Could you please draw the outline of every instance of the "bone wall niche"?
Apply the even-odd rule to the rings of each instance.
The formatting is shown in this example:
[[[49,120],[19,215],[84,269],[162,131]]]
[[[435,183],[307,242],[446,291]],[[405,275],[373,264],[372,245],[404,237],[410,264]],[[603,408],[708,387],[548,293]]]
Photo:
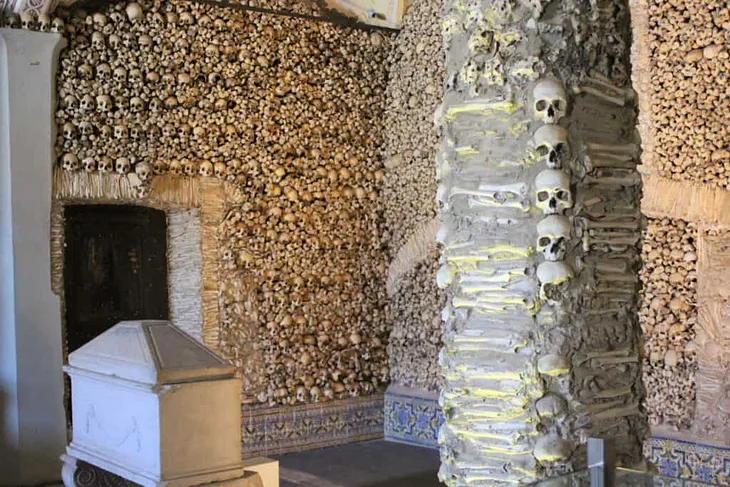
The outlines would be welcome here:
[[[439,434],[441,461],[440,478],[449,486],[525,483],[586,466],[586,437],[614,438],[619,463],[629,465],[642,459],[641,444],[647,429],[642,404],[640,329],[638,319],[641,218],[639,207],[642,180],[636,170],[640,150],[635,130],[636,117],[635,98],[629,84],[629,19],[627,3],[613,0],[551,2],[477,1],[449,0],[443,22],[443,40],[446,51],[447,92],[434,118],[444,137],[437,156],[438,202],[443,222],[436,236],[442,247],[437,283],[447,290],[449,301],[443,312],[445,345],[439,356],[446,383],[439,397],[446,421]]]
[[[418,0],[410,4],[404,19],[403,28],[396,37],[389,59],[390,72],[387,90],[385,146],[385,178],[383,188],[384,233],[382,238],[388,253],[388,301],[387,318],[391,332],[388,350],[392,381],[398,385],[435,391],[442,380],[438,364],[438,353],[442,345],[440,312],[444,304],[444,293],[435,285],[435,274],[438,268],[438,254],[434,234],[437,227],[435,199],[436,189],[434,161],[439,138],[433,126],[432,115],[441,100],[444,71],[440,21],[441,0]]]
[[[696,224],[665,218],[661,219],[650,219],[644,233],[642,252],[643,266],[641,272],[642,287],[640,317],[644,347],[644,365],[643,380],[646,390],[646,407],[650,423],[654,427],[666,426],[671,428],[686,429],[691,427],[695,409],[697,360],[696,329],[698,319],[697,304],[697,252],[698,230]]]
[[[219,252],[219,350],[235,364],[243,381],[243,401],[250,404],[287,405],[325,401],[373,393],[388,381],[385,277],[386,267],[379,234],[379,189],[384,176],[380,156],[389,39],[381,33],[349,29],[327,23],[181,1],[114,4],[95,12],[61,12],[70,46],[61,55],[58,77],[58,166],[68,172],[100,174],[102,178],[131,182],[139,199],[155,196],[156,180],[218,180],[226,186],[222,223],[214,230],[202,219],[200,233],[217,232]]]

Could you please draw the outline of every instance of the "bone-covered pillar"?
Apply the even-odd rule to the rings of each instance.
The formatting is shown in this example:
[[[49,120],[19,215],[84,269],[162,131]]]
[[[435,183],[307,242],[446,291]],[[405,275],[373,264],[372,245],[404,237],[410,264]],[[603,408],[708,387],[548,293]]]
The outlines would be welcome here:
[[[444,101],[433,118],[444,139],[437,157],[438,201],[442,222],[437,238],[441,246],[441,265],[436,282],[448,291],[449,301],[443,312],[445,345],[439,358],[446,382],[439,399],[446,419],[439,436],[442,463],[439,477],[449,486],[523,484],[585,467],[587,437],[611,437],[615,442],[618,463],[628,465],[640,461],[646,422],[643,412],[637,304],[640,229],[640,178],[636,169],[640,149],[634,131],[636,113],[634,94],[629,85],[629,19],[625,2],[605,0],[549,2],[534,1],[447,0],[443,28],[448,73]]]

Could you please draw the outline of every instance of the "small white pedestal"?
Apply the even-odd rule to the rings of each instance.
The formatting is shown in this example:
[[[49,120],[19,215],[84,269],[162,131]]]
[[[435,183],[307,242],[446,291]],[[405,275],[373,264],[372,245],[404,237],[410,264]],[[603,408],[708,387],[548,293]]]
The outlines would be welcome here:
[[[259,475],[245,475],[241,456],[240,382],[234,378],[234,368],[167,321],[129,321],[119,323],[70,355],[66,369],[72,383],[73,439],[64,458],[64,482],[74,487],[73,473],[77,459],[146,487],[185,487],[205,484],[248,487],[263,486]]]

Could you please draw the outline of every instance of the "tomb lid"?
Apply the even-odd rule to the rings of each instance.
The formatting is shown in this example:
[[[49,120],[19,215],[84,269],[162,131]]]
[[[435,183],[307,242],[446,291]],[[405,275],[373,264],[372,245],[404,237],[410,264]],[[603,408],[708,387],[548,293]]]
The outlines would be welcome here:
[[[143,320],[139,321],[122,321],[70,354],[68,359],[70,367],[141,383],[154,385],[198,381],[234,377],[234,367],[168,321],[156,320]]]

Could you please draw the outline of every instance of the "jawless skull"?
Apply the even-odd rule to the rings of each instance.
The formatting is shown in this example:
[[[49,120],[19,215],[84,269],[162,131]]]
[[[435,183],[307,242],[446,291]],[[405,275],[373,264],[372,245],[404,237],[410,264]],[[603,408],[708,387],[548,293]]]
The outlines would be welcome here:
[[[562,214],[568,209],[573,207],[573,198],[570,186],[570,180],[567,174],[559,170],[553,169],[547,169],[538,174],[535,180],[535,187],[536,206],[543,211],[544,215],[555,214]]]

